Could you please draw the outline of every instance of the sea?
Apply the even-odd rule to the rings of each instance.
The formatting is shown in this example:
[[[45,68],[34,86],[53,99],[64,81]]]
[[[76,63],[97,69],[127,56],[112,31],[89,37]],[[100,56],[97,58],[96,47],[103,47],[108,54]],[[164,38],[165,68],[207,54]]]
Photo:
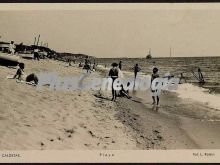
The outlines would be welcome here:
[[[135,64],[138,64],[141,69],[142,74],[151,75],[153,66],[158,67],[160,77],[162,77],[168,72],[179,78],[181,72],[186,79],[186,83],[181,84],[175,92],[178,94],[178,97],[186,99],[191,99],[209,106],[216,109],[220,111],[220,57],[168,57],[166,58],[154,58],[150,59],[142,58],[100,58],[96,59],[97,63],[107,68],[110,68],[113,62],[119,63],[119,61],[122,61],[122,72],[133,72],[132,68],[133,68]],[[201,85],[196,77],[192,73],[193,70],[196,74],[199,66],[204,77],[205,83]]]

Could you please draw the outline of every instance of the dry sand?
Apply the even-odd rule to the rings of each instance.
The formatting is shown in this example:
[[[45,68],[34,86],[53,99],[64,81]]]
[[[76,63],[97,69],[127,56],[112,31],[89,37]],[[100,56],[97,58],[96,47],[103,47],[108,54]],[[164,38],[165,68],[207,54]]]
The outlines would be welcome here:
[[[196,138],[189,137],[190,129],[174,116],[160,113],[152,105],[143,104],[142,100],[133,96],[132,101],[125,98],[120,98],[115,102],[111,102],[111,93],[104,91],[74,91],[70,92],[58,91],[49,91],[45,86],[42,91],[37,90],[35,86],[28,85],[24,83],[18,83],[13,79],[5,79],[9,75],[13,75],[17,69],[11,69],[6,67],[0,66],[0,119],[1,123],[0,128],[0,150],[7,150],[44,149],[42,150],[59,149],[138,149],[171,149],[208,148],[210,145],[205,146],[197,143]],[[55,71],[61,76],[79,76],[83,73],[82,69],[75,67],[66,67],[66,63],[46,59],[38,61],[22,59],[26,66],[25,71],[27,74],[34,73],[38,74],[41,72],[51,72]],[[103,73],[97,72],[93,72],[88,79],[102,76]]]
[[[6,79],[6,76],[14,74],[17,70],[0,66],[0,122],[0,150],[14,150],[37,149],[136,149],[136,145],[135,142],[129,134],[126,134],[126,127],[114,118],[115,110],[115,103],[106,100],[100,99],[94,96],[95,92],[91,91],[60,92],[44,90],[39,91],[33,86],[21,83],[17,83],[14,79]],[[75,67],[65,67],[64,63],[47,60],[36,61],[28,60],[22,60],[26,65],[25,73],[29,74],[31,73],[50,72],[56,70],[56,72],[63,76],[74,76],[81,75],[82,69]],[[98,73],[92,73],[94,76]]]

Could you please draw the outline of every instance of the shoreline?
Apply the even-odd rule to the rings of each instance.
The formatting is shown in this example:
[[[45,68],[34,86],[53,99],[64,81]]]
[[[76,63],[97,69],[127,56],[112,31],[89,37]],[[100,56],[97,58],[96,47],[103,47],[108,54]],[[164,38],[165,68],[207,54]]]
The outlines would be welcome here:
[[[220,134],[218,130],[220,126],[220,122],[216,122],[204,121],[200,118],[202,114],[189,114],[190,109],[188,111],[172,113],[173,111],[164,110],[168,108],[164,105],[172,104],[181,100],[181,104],[188,104],[188,102],[184,100],[177,97],[177,94],[171,93],[167,94],[161,98],[162,104],[159,108],[151,105],[151,97],[145,94],[143,97],[143,92],[137,92],[132,94],[133,99],[121,98],[117,98],[116,105],[116,111],[118,112],[115,117],[121,121],[124,125],[128,127],[128,131],[135,139],[138,148],[143,149],[215,149],[220,148]],[[180,111],[183,109],[178,109],[178,107],[174,107],[175,111]],[[193,102],[190,104],[195,104],[197,107],[199,103]],[[106,69],[104,72],[102,69],[101,74],[105,75]],[[210,111],[209,107],[206,108]],[[191,108],[189,106],[185,108]],[[193,115],[196,117],[195,119]]]
[[[38,92],[35,87],[25,84],[18,83],[14,80],[5,79],[10,74],[14,74],[16,70],[1,66],[0,96],[1,112],[0,119],[2,123],[0,127],[0,148],[6,150],[17,150],[36,149],[40,150],[61,149],[98,149],[107,150],[112,149],[131,150],[143,150],[160,149],[164,150],[171,149],[209,149],[220,148],[220,143],[219,122],[200,121],[189,117],[194,115],[198,118],[207,114],[199,113],[206,109],[200,105],[196,104],[191,108],[199,112],[197,113],[191,112],[190,106],[194,105],[177,97],[177,95],[165,93],[161,98],[161,106],[157,108],[151,105],[151,98],[145,93],[136,92],[132,94],[132,99],[121,98],[117,97],[116,103],[111,101],[111,91],[78,91],[68,92],[43,90]],[[67,67],[66,63],[46,59],[38,61],[30,60],[22,60],[26,66],[25,72],[29,73],[50,72],[55,71],[63,76],[68,76],[72,75],[77,76],[81,75],[84,71],[76,66]],[[101,77],[105,76],[107,70],[99,70],[93,73],[87,79]],[[174,103],[181,101],[179,107]]]

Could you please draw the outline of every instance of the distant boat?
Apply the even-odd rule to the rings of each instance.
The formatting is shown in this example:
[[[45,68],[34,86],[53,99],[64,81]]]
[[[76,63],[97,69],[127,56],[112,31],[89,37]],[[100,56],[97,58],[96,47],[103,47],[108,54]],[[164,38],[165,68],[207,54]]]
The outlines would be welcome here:
[[[147,54],[146,59],[151,59],[152,57],[151,53],[151,49],[150,48],[148,55]]]

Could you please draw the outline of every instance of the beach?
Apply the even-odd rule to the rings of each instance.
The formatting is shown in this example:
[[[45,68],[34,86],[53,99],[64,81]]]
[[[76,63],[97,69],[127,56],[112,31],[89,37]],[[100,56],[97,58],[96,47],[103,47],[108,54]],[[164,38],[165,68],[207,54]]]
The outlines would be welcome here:
[[[116,102],[111,102],[111,91],[105,91],[80,90],[76,91],[49,91],[47,85],[40,90],[34,86],[23,83],[18,83],[13,79],[7,79],[7,75],[15,75],[16,69],[0,66],[0,118],[1,122],[0,129],[0,150],[58,150],[93,150],[138,150],[161,149],[213,149],[220,148],[220,133],[219,129],[220,124],[218,120],[212,121],[203,119],[205,111],[209,115],[218,119],[218,113],[210,113],[210,108],[195,102],[178,98],[176,93],[164,93],[161,98],[161,107],[156,107],[151,105],[152,101],[150,96],[145,93],[131,93],[133,99],[121,98],[117,98]],[[38,61],[33,60],[21,59],[25,64],[25,73],[57,72],[60,76],[81,76],[85,71],[77,66],[68,66],[68,63],[46,59]],[[99,77],[103,78],[107,70],[92,72],[88,80]],[[193,113],[198,110],[203,113]],[[189,110],[194,109],[194,111]]]

